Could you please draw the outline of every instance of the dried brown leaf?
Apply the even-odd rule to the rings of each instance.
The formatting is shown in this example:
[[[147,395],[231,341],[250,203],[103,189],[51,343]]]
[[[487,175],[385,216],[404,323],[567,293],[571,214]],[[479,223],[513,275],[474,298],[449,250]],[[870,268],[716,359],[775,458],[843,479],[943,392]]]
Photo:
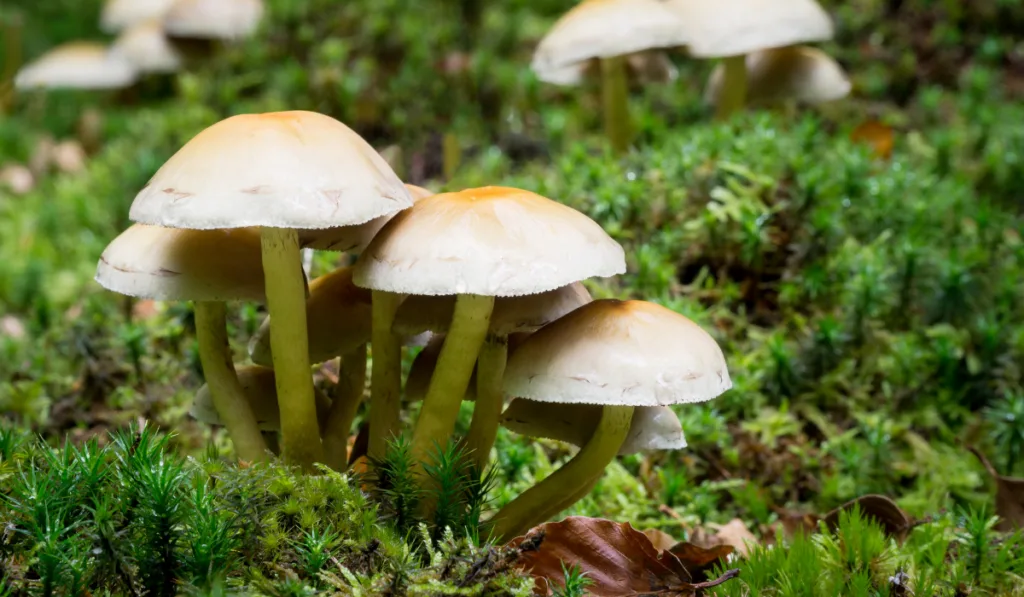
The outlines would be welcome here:
[[[869,494],[850,501],[829,512],[823,519],[830,530],[835,530],[838,526],[840,513],[859,505],[861,513],[864,518],[873,520],[880,525],[887,534],[901,541],[905,538],[906,534],[913,525],[913,519],[897,506],[895,502],[889,498],[882,495]]]
[[[678,543],[678,541],[670,535],[659,529],[648,529],[643,532],[648,538],[656,549],[660,551],[668,550]]]
[[[1012,531],[1019,528],[1024,528],[1024,478],[1009,477],[999,474],[981,451],[974,447],[968,449],[979,459],[996,483],[996,514],[1001,518],[996,528],[1001,531]]]
[[[744,557],[748,556],[750,547],[758,544],[757,539],[741,519],[735,518],[724,525],[719,525],[715,536],[720,545],[726,545],[731,546],[740,555]]]

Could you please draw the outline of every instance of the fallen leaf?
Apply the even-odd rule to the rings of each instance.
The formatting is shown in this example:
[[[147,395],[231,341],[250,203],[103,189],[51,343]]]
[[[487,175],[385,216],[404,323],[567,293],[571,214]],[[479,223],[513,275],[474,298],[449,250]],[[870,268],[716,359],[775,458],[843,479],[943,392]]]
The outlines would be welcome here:
[[[1000,475],[981,451],[972,446],[968,448],[980,461],[995,481],[996,485],[996,514],[1001,518],[996,528],[1001,531],[1012,531],[1018,528],[1024,528],[1024,478],[1018,478]]]
[[[882,159],[888,159],[892,153],[895,141],[895,135],[893,129],[887,125],[876,120],[869,120],[860,125],[852,131],[850,137],[852,141],[866,144],[870,146],[876,156]]]
[[[749,555],[750,546],[758,545],[757,539],[751,532],[742,520],[738,518],[735,518],[724,525],[712,525],[712,529],[717,526],[717,531],[715,536],[720,545],[725,545],[730,546],[741,556],[745,557]]]
[[[840,513],[859,505],[861,513],[864,518],[873,520],[880,525],[887,534],[901,541],[905,538],[906,534],[913,525],[913,520],[889,498],[881,495],[869,494],[850,501],[829,512],[822,519],[830,530],[838,528]]]
[[[578,565],[589,581],[586,594],[596,597],[621,597],[645,595],[695,596],[698,590],[716,586],[736,576],[739,571],[730,571],[718,579],[703,582],[704,574],[732,552],[731,548],[722,546],[709,551],[688,543],[678,543],[669,550],[658,551],[647,536],[626,523],[583,517],[569,517],[559,522],[547,523],[534,528],[526,535],[512,541],[508,547],[516,547],[525,542],[539,542],[537,549],[521,554],[519,562],[536,580],[536,595],[547,595],[564,580],[563,564]]]
[[[656,549],[660,551],[668,550],[678,543],[676,539],[659,529],[652,528],[644,531],[644,535],[646,535]]]

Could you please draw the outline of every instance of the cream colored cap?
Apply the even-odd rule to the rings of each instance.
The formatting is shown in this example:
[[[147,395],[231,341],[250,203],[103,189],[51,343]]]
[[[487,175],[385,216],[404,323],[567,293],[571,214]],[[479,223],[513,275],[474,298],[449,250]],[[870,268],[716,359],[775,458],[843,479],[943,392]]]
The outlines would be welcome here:
[[[564,82],[567,74],[566,67],[594,58],[605,58],[625,55],[649,49],[685,45],[684,26],[675,14],[667,9],[663,0],[584,0],[560,18],[540,43],[534,55],[531,67],[540,79],[557,83]]]
[[[592,300],[590,294],[581,283],[577,282],[548,292],[517,297],[500,297],[496,299],[490,321],[490,332],[502,336],[515,332],[534,331]],[[456,298],[452,295],[444,296],[432,296],[414,295],[404,299],[395,316],[392,331],[404,336],[415,335],[427,331],[446,334],[453,316]]]
[[[101,29],[106,32],[116,32],[146,21],[163,18],[175,0],[107,0],[104,4],[101,15]]]
[[[264,300],[264,281],[259,230],[255,229],[241,229],[198,231],[174,229],[143,225],[133,225],[116,238],[106,247],[99,260],[95,280],[105,288],[126,295],[161,300],[223,301],[228,300]]]
[[[587,404],[559,404],[518,398],[513,400],[502,415],[501,424],[512,432],[522,435],[558,440],[581,447],[589,441],[598,425],[602,414],[602,406]],[[672,450],[685,448],[687,444],[678,418],[668,406],[637,407],[633,415],[629,431],[619,451],[620,456],[648,450]]]
[[[158,21],[145,21],[127,29],[117,38],[110,51],[121,56],[133,64],[141,72],[168,73],[178,71],[182,64],[180,54],[171,44]]]
[[[493,296],[516,296],[545,292],[594,276],[611,276],[625,272],[624,250],[594,221],[572,208],[527,191],[502,187],[485,187],[435,195],[422,200],[411,209],[399,214],[381,230],[360,257],[355,267],[354,283],[367,288],[406,294],[435,295],[470,294]]]
[[[310,281],[306,306],[307,310],[307,328],[310,361],[315,364],[346,354],[370,341],[372,311],[371,292],[353,285],[352,280],[352,268],[343,267]],[[250,342],[249,351],[253,362],[267,366],[272,366],[270,320],[268,316]]]
[[[280,412],[277,397],[274,370],[256,366],[237,367],[237,375],[245,396],[260,428],[264,430],[280,430]],[[197,392],[189,412],[190,416],[203,423],[214,426],[221,426],[222,422],[215,408],[208,386],[204,384]],[[314,388],[317,416],[322,428],[331,407],[331,400],[322,392]]]
[[[411,195],[384,160],[359,135],[335,119],[315,112],[293,111],[233,116],[210,126],[189,141],[162,166],[135,199],[130,211],[132,221],[170,227],[201,229],[264,226],[287,228],[324,228],[359,224],[412,206]]]
[[[833,27],[830,17],[815,0],[665,0],[664,5],[677,14],[683,25],[689,53],[694,57],[705,58],[736,56],[761,50],[830,39],[833,35]]]
[[[303,247],[311,249],[342,252],[363,250],[386,223],[393,218],[396,212],[369,221],[363,224],[319,230],[304,230],[300,232],[300,240]],[[426,197],[433,195],[432,191],[415,185],[405,184],[414,203]]]
[[[805,46],[791,46],[751,53],[745,57],[748,74],[748,97],[752,103],[772,103],[787,100],[793,100],[810,103],[821,103],[835,100],[849,95],[851,84],[842,68],[836,61],[820,50]],[[705,94],[706,101],[711,104],[717,104],[724,76],[724,65],[718,64],[712,73]]]
[[[103,44],[90,42],[71,42],[56,47],[22,68],[15,77],[16,88],[23,89],[42,87],[49,88],[111,89],[128,87],[138,79],[138,70],[123,57],[111,52]]]
[[[510,396],[549,402],[612,405],[654,406],[705,401],[720,395],[732,386],[722,351],[711,336],[687,318],[659,305],[643,301],[623,301],[602,299],[581,307],[536,332],[509,357],[504,379],[505,393]]]
[[[220,39],[233,39],[246,37],[253,33],[258,26],[264,10],[262,0],[176,0],[167,13],[164,21],[167,32],[177,37]]]

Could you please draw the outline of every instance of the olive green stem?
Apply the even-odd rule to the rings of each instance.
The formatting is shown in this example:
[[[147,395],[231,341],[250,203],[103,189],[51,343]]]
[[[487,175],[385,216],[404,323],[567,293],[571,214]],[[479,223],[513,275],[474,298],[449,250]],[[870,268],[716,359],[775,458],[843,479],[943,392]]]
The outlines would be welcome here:
[[[443,147],[443,172],[445,180],[449,180],[453,177],[459,166],[461,161],[461,149],[458,137],[453,133],[449,132],[444,134],[442,143]]]
[[[327,417],[322,434],[326,464],[336,471],[344,471],[347,467],[347,449],[351,426],[362,400],[365,386],[367,349],[365,343],[340,359],[338,382],[331,408]]]
[[[427,391],[412,439],[412,454],[416,462],[422,463],[428,460],[437,445],[444,447],[452,435],[462,400],[465,395],[474,366],[487,333],[495,297],[464,294],[457,297],[452,320]]]
[[[226,327],[226,308],[224,302],[201,301],[195,303],[195,321],[198,339],[200,360],[213,403],[219,417],[225,426],[240,459],[253,462],[269,460],[269,454],[254,415],[237,376],[228,342]]]
[[[399,430],[401,407],[401,338],[391,331],[395,314],[404,297],[403,295],[375,290],[372,294],[372,330],[371,335],[372,349],[371,396],[369,416],[370,426],[367,454],[372,461],[385,458],[388,443]]]
[[[270,319],[271,347],[280,413],[282,454],[287,463],[298,465],[308,472],[312,472],[314,462],[323,462],[323,451],[321,443],[310,368],[306,314],[305,279],[301,264],[298,235],[294,229],[263,227],[261,233],[262,251],[267,303]]]
[[[744,55],[740,55],[723,58],[724,78],[721,94],[716,109],[716,119],[723,120],[728,118],[734,113],[742,109],[745,104],[748,84],[747,77],[746,59]]]
[[[557,503],[563,509],[573,504],[564,499],[566,495],[579,499],[584,488],[602,474],[605,467],[614,459],[627,435],[631,423],[633,406],[604,406],[601,419],[593,435],[584,447],[568,462],[549,476],[516,498],[499,511],[489,523],[493,537],[500,542],[504,543],[526,532],[536,523],[538,514],[545,513],[545,519],[550,516],[550,505]]]
[[[470,460],[478,472],[484,471],[497,435],[504,399],[502,384],[507,358],[508,341],[506,336],[488,335],[480,351],[477,363],[477,378],[476,401],[469,431],[464,441],[464,446],[470,455]]]
[[[603,114],[605,133],[615,153],[623,153],[627,151],[632,140],[632,129],[628,101],[628,91],[626,73],[626,58],[622,56],[601,59]]]

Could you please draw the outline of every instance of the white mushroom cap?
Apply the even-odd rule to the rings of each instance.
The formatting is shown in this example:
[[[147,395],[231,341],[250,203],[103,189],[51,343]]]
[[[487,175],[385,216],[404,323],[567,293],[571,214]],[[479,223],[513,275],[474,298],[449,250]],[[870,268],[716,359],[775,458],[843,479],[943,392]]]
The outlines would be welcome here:
[[[280,429],[280,411],[277,398],[274,370],[256,366],[237,367],[237,375],[243,391],[260,429],[272,431]],[[215,408],[208,386],[204,384],[197,392],[189,412],[194,419],[212,426],[221,426],[222,422]],[[317,416],[322,426],[325,421],[331,405],[331,400],[322,392],[314,388]]]
[[[248,36],[253,33],[258,26],[264,10],[262,0],[176,0],[167,13],[164,21],[168,32],[174,36],[194,38],[215,39],[234,39]]]
[[[198,231],[165,228],[143,225],[133,225],[112,241],[101,254],[95,280],[107,289],[126,295],[161,300],[260,300],[264,300],[264,281],[259,230],[255,229],[241,229]]]
[[[711,336],[687,318],[664,307],[644,301],[623,301],[602,299],[583,306],[534,333],[509,357],[504,379],[506,395],[548,402],[612,405],[653,406],[706,401],[719,395],[732,386],[722,351]]]
[[[684,45],[683,27],[678,17],[665,7],[663,0],[584,0],[560,18],[540,43],[534,55],[532,68],[541,80],[559,83],[566,80],[566,67],[595,58],[606,58],[625,55],[649,49]]]
[[[179,228],[203,229],[260,226],[315,229],[359,224],[412,206],[411,195],[384,160],[359,135],[335,119],[314,112],[292,111],[234,116],[221,121],[200,132],[168,160],[136,197],[129,213],[132,220],[142,223]]]
[[[372,240],[384,225],[395,216],[397,212],[376,218],[363,224],[317,230],[306,230],[300,231],[300,241],[304,248],[320,250],[344,252],[351,251],[357,252],[363,250]],[[426,197],[433,195],[433,191],[414,185],[406,184],[414,203]]]
[[[71,42],[56,47],[22,68],[15,77],[15,86],[20,89],[41,87],[48,88],[111,89],[128,87],[137,80],[138,70],[123,57],[111,52],[103,44],[90,42]]]
[[[503,426],[517,434],[563,441],[581,447],[589,441],[598,425],[602,412],[602,406],[586,404],[560,404],[523,399],[514,399],[502,415],[501,422]],[[668,406],[637,407],[633,415],[629,431],[619,451],[620,456],[648,450],[672,450],[685,448],[687,444],[678,418]]]
[[[165,73],[178,71],[182,66],[181,56],[166,37],[159,21],[151,20],[134,25],[124,31],[115,41],[111,51],[123,57],[134,65],[141,72]]]
[[[361,255],[355,267],[355,283],[371,289],[406,294],[438,295],[471,294],[494,296],[516,296],[545,292],[593,276],[610,276],[625,272],[624,250],[594,221],[572,208],[524,190],[500,187],[486,187],[436,195],[422,200],[411,209],[399,214],[384,227]]]
[[[592,300],[590,294],[581,283],[577,282],[548,292],[517,297],[500,297],[496,299],[490,320],[490,332],[502,336],[515,332],[534,331]],[[404,300],[396,313],[392,330],[400,335],[409,336],[424,332],[447,333],[453,315],[456,299],[455,295],[441,296],[412,295]]]
[[[161,19],[169,9],[175,0],[107,0],[103,7],[101,15],[101,30],[108,32],[117,32],[143,22],[155,19]]]
[[[810,103],[821,103],[835,100],[849,95],[851,84],[842,68],[836,61],[820,50],[805,46],[791,46],[750,53],[745,58],[748,75],[748,97],[752,103],[772,103],[787,100],[793,100]],[[711,74],[705,94],[706,101],[711,104],[717,104],[724,78],[724,67],[719,63]]]
[[[678,76],[678,70],[664,51],[658,50],[646,50],[626,55],[627,77],[631,80],[643,85],[654,83],[664,83],[676,80]],[[545,71],[539,78],[545,82],[556,85],[573,86],[582,84],[585,79],[598,77],[600,71],[598,59],[593,59]]]
[[[309,285],[309,294],[306,304],[310,363],[318,363],[346,354],[370,341],[372,308],[370,292],[352,284],[352,268],[342,267],[311,281]],[[250,341],[249,350],[253,362],[267,366],[273,365],[269,316]]]
[[[834,35],[830,17],[815,0],[666,0],[665,5],[674,12],[683,24],[689,52],[693,57],[710,58],[742,55],[761,50],[830,39]]]

